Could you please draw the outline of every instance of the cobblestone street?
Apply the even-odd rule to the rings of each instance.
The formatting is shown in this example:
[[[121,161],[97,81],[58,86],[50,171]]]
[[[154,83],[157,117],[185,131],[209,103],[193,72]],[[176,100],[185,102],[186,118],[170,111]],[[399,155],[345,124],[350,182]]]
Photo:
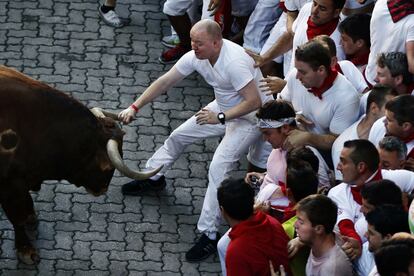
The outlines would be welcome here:
[[[150,193],[141,197],[124,197],[121,193],[121,185],[130,180],[116,172],[106,195],[95,197],[67,182],[50,181],[43,183],[41,191],[32,193],[39,221],[38,231],[33,235],[35,245],[39,251],[41,262],[35,266],[24,265],[18,262],[14,248],[14,231],[0,207],[0,275],[220,275],[220,267],[217,255],[199,263],[189,263],[185,261],[185,254],[199,234],[196,227],[207,183],[207,169],[219,139],[209,139],[190,146],[166,175],[168,188],[159,193]],[[164,48],[160,42],[163,35],[168,35],[170,30],[167,18],[162,12],[163,1],[153,0],[118,0],[116,10],[121,16],[131,20],[130,25],[115,29],[106,25],[98,16],[98,8],[102,1],[92,0],[24,0],[0,0],[0,63],[14,68],[34,78],[47,83],[71,95],[89,107],[98,106],[117,113],[130,105],[138,94],[142,93],[147,86],[170,67],[159,63],[158,58]],[[134,122],[122,128],[127,133],[124,138],[124,159],[130,167],[144,167],[145,162],[177,126],[213,99],[212,90],[196,75],[192,75],[170,91],[142,109]],[[245,166],[243,161],[235,173],[242,177]]]

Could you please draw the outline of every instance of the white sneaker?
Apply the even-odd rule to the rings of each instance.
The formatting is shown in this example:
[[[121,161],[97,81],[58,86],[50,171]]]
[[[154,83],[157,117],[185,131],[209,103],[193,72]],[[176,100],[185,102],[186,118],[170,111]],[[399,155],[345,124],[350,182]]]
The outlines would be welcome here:
[[[103,13],[101,9],[101,7],[99,7],[98,10],[99,10],[99,14],[100,16],[107,25],[114,27],[121,27],[124,25],[120,18],[115,12],[116,11],[111,10],[106,13]]]
[[[180,41],[180,40],[177,34],[173,34],[169,36],[164,36],[161,41],[161,43],[165,46],[169,48],[173,48],[179,45]]]

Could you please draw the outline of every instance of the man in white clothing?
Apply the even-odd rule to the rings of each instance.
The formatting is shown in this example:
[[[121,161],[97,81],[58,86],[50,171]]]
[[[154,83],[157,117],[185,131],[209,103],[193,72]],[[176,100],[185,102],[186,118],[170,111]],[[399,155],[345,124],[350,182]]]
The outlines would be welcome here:
[[[346,59],[339,41],[340,43],[340,34],[338,30],[339,16],[345,2],[344,0],[315,0],[310,3],[306,3],[301,9],[298,16],[292,26],[292,31],[286,31],[267,52],[262,55],[258,55],[249,51],[249,54],[256,60],[256,66],[260,67],[268,62],[292,49],[292,56],[290,69],[294,67],[295,53],[297,47],[312,39],[318,35],[325,34],[331,36],[337,44],[338,49],[337,50],[339,60]]]
[[[412,192],[414,188],[414,173],[406,170],[382,170],[378,167],[380,163],[378,151],[372,143],[367,140],[360,139],[346,141],[340,156],[340,161],[338,165],[338,170],[343,174],[343,182],[330,190],[328,196],[334,200],[338,206],[338,218],[337,223],[340,233],[345,236],[346,241],[343,248],[347,254],[351,259],[355,259],[360,256],[362,243],[365,239],[366,225],[364,216],[361,210],[362,202],[362,198],[360,192],[361,188],[367,183],[376,180],[386,179],[391,180],[404,192]]]
[[[414,10],[414,3],[409,0],[395,0],[391,1],[387,0],[378,0],[375,5],[372,15],[370,25],[371,49],[365,73],[366,78],[373,86],[376,73],[376,64],[377,58],[380,53],[393,52],[402,52],[407,54],[409,70],[414,75],[414,13],[411,12]],[[409,8],[411,5],[411,11]]]
[[[259,93],[257,83],[261,76],[260,70],[253,68],[253,60],[244,52],[243,48],[227,40],[222,39],[220,26],[216,22],[209,20],[202,20],[195,24],[190,32],[193,50],[184,55],[168,72],[153,83],[131,106],[120,113],[119,117],[124,123],[129,123],[138,110],[162,93],[195,71],[201,74],[208,83],[213,86],[216,99],[198,112],[175,130],[164,143],[147,162],[146,166],[150,168],[156,168],[163,165],[163,169],[153,178],[145,181],[133,181],[124,185],[121,192],[126,195],[138,195],[144,190],[149,189],[156,190],[162,189],[166,186],[164,174],[187,146],[200,139],[217,136],[224,136],[213,157],[209,170],[208,178],[209,182],[198,224],[198,228],[202,235],[200,239],[186,255],[187,261],[199,261],[204,259],[215,252],[218,238],[217,229],[220,223],[220,212],[216,196],[217,188],[243,154],[257,141],[262,142],[256,123],[254,111],[269,99]],[[263,164],[255,164],[265,168],[267,156],[263,156]]]
[[[414,95],[401,95],[388,102],[385,107],[385,119],[380,119],[375,122],[371,129],[369,136],[369,140],[377,146],[379,142],[385,135],[391,135],[397,137],[405,143],[407,147],[407,154],[406,161],[403,168],[414,171]]]
[[[366,276],[370,275],[371,271],[375,271],[374,253],[380,248],[382,243],[392,237],[395,233],[404,232],[409,232],[407,217],[407,213],[400,206],[388,205],[384,205],[376,208],[365,216],[368,224],[368,230],[366,234],[368,241],[363,246],[362,255],[357,264],[357,270],[361,276]]]
[[[385,104],[397,94],[390,88],[385,86],[379,85],[373,86],[373,88],[368,98],[367,107],[368,112],[360,117],[361,118],[344,131],[342,133],[335,141],[332,147],[331,154],[332,152],[332,159],[335,170],[335,178],[338,180],[342,180],[342,175],[337,168],[339,161],[339,157],[342,150],[344,142],[348,140],[361,139],[367,139],[371,128],[374,123],[380,118],[384,116],[385,112]]]
[[[337,136],[358,119],[359,97],[358,93],[346,78],[331,68],[331,57],[329,51],[320,43],[316,41],[310,41],[305,44],[297,48],[295,59],[295,69],[291,70],[286,78],[287,84],[278,96],[282,99],[291,102],[296,112],[298,112],[307,120],[302,120],[302,130],[295,130],[290,132],[286,142],[286,147],[296,147],[304,145],[310,145],[320,150],[330,151],[333,143]]]

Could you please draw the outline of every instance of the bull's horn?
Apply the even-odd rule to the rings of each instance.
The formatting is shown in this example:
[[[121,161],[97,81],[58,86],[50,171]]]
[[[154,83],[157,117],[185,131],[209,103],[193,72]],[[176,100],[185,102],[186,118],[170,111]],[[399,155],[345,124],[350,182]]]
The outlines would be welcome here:
[[[106,111],[100,108],[96,107],[93,108],[89,110],[97,117],[100,118],[108,117],[113,119],[119,121],[118,114]]]
[[[143,171],[136,171],[132,170],[126,166],[121,157],[118,150],[118,143],[115,139],[110,139],[107,143],[107,149],[108,155],[112,163],[116,169],[126,176],[133,179],[140,180],[148,179],[150,177],[156,174],[161,170],[163,166],[160,167],[156,169],[149,171],[141,172]]]

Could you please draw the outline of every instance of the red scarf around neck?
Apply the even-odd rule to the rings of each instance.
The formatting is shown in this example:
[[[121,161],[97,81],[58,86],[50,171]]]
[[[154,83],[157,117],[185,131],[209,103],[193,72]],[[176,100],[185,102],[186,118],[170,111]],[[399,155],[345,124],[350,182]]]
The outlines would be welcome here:
[[[358,186],[351,186],[351,193],[353,197],[354,200],[360,205],[362,205],[362,197],[360,193],[360,191],[362,187]],[[375,175],[366,182],[364,183],[368,183],[374,181],[382,180],[382,178],[381,169],[379,168],[375,173]]]
[[[339,22],[339,18],[335,18],[328,22],[324,24],[320,25],[315,25],[311,20],[311,16],[309,16],[307,23],[308,27],[306,32],[307,34],[308,40],[310,40],[319,35],[326,35],[330,36],[335,30]]]
[[[343,72],[339,64],[340,63],[336,63],[335,67],[334,68],[337,72],[343,74]]]
[[[410,159],[410,158],[414,159],[414,148],[410,149],[412,150],[407,154],[406,160]]]
[[[414,140],[414,131],[413,133],[404,139],[402,139],[400,140],[407,144],[408,143],[409,143]],[[408,160],[410,158],[414,158],[414,148],[412,148],[408,154],[407,153],[406,160]]]
[[[335,69],[331,69],[330,71],[329,69],[328,75],[325,79],[321,86],[319,88],[315,87],[312,87],[307,90],[312,93],[317,97],[322,100],[322,94],[330,88],[331,88],[338,74],[338,71]]]
[[[414,140],[414,132],[412,133],[407,137],[405,138],[401,138],[400,140],[407,144],[408,143]]]
[[[414,14],[414,3],[410,0],[388,0],[387,2],[387,6],[394,24],[395,23],[407,16],[407,15]]]
[[[351,58],[350,57],[350,61],[356,66],[365,65],[368,63],[368,60],[370,52],[369,51],[359,55],[355,56]]]

